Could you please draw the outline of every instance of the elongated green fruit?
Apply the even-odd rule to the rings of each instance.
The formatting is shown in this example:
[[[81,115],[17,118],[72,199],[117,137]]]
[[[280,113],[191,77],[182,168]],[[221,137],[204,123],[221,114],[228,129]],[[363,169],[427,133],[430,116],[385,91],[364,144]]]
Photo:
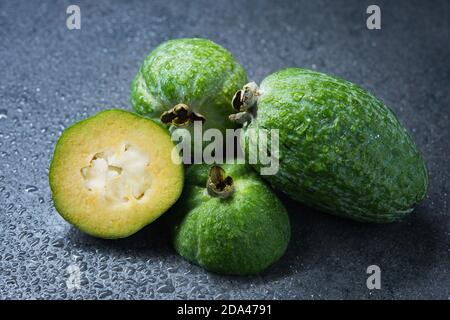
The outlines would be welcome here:
[[[181,197],[168,215],[173,218],[173,241],[176,251],[186,259],[205,268],[210,271],[223,274],[248,275],[259,273],[280,258],[286,249],[290,236],[290,228],[289,219],[285,209],[274,193],[270,189],[248,165],[228,165],[208,167],[207,165],[193,165],[186,172],[186,186]]]
[[[196,38],[170,40],[160,45],[146,57],[131,85],[131,98],[133,109],[138,113],[153,118],[159,119],[164,123],[171,126],[171,131],[182,128],[192,129],[193,121],[203,121],[203,129],[214,128],[223,131],[227,128],[233,128],[234,124],[228,120],[229,111],[229,102],[236,90],[240,89],[247,81],[245,71],[228,51],[219,45],[209,40]]]
[[[279,171],[274,175],[264,177],[275,187],[281,190],[294,199],[330,213],[362,221],[377,222],[390,222],[398,220],[408,214],[425,196],[428,183],[428,175],[424,161],[407,131],[400,123],[392,111],[379,100],[356,85],[344,80],[313,71],[295,68],[291,68],[276,72],[263,80],[259,88],[253,83],[246,86],[244,90],[237,93],[233,101],[234,109],[244,111],[232,117],[236,120],[250,118],[251,122],[246,125],[245,132],[242,136],[242,142],[248,153],[248,135],[249,129],[279,129]]]

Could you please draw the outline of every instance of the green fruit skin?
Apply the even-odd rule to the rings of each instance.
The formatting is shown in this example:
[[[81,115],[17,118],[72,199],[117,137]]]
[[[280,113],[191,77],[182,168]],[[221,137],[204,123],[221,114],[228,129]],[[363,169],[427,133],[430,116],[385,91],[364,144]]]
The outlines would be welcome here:
[[[188,105],[194,112],[202,114],[206,119],[203,129],[216,128],[223,131],[227,128],[233,128],[234,124],[228,120],[228,116],[231,112],[230,101],[236,91],[240,89],[247,81],[247,75],[228,50],[209,40],[197,38],[185,38],[166,41],[160,45],[146,57],[131,85],[131,100],[133,109],[138,113],[151,118],[159,118],[162,113],[181,103]]]
[[[428,173],[423,159],[410,136],[390,109],[378,99],[353,83],[317,72],[295,68],[289,68],[275,73],[265,78],[260,86],[261,96],[258,97],[256,118],[246,129],[279,129],[280,163],[279,170],[276,175],[264,176],[273,187],[282,191],[294,199],[327,212],[360,221],[385,223],[399,220],[412,211],[415,205],[425,197],[428,183]],[[248,134],[243,133],[241,142],[245,145],[249,142]],[[261,165],[255,166],[259,170]]]
[[[281,202],[271,190],[248,165],[223,165],[222,167],[233,179],[236,190],[232,196],[226,199],[222,199],[210,196],[206,190],[208,165],[193,165],[186,171],[185,187],[181,197],[169,214],[172,219],[173,243],[176,250],[179,254],[191,262],[201,266],[210,271],[221,274],[244,275],[253,275],[261,272],[281,257],[287,247],[290,237],[290,225],[287,213]]]

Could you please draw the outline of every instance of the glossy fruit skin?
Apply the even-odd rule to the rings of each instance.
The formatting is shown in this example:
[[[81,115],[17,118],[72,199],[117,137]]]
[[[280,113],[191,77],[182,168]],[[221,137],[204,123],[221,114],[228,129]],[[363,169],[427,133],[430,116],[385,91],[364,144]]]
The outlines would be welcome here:
[[[423,159],[410,136],[391,110],[378,99],[353,83],[317,72],[294,68],[279,71],[265,78],[260,85],[260,94],[257,101],[257,116],[247,128],[262,129],[278,129],[280,138],[280,169],[276,175],[264,176],[273,187],[282,191],[294,199],[327,212],[360,221],[385,223],[399,220],[412,211],[415,205],[425,197],[428,183],[428,173]],[[248,137],[244,133],[242,143],[248,143]]]
[[[290,236],[290,225],[287,213],[282,204],[271,190],[248,165],[223,165],[222,167],[233,179],[236,190],[230,198],[224,199],[210,196],[205,189],[207,179],[208,165],[195,165],[187,168],[184,192],[167,217],[172,217],[173,244],[177,252],[186,259],[212,272],[221,274],[250,275],[259,273],[280,258],[284,252],[288,244]]]
[[[202,114],[206,119],[204,128],[216,128],[222,131],[226,128],[233,128],[234,124],[228,120],[228,116],[231,112],[230,101],[234,93],[246,83],[247,77],[243,68],[239,65],[230,52],[210,40],[197,38],[186,38],[167,41],[160,45],[146,57],[131,85],[131,100],[133,108],[139,114],[158,119],[162,113],[181,103],[188,105],[194,112]]]

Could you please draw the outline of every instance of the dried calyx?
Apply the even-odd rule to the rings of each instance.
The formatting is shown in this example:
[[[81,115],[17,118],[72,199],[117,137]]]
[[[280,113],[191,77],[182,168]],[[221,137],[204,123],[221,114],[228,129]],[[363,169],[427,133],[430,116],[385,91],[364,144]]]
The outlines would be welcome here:
[[[225,171],[219,166],[212,166],[209,171],[208,175],[207,188],[208,193],[212,196],[222,198],[227,198],[232,195],[235,190],[233,183],[233,179],[229,176],[227,176]]]
[[[258,98],[261,94],[257,85],[255,82],[250,82],[244,86],[242,90],[237,91],[232,100],[232,104],[233,108],[237,113],[230,115],[229,118],[231,121],[243,124],[252,120],[256,115],[256,106]]]
[[[203,124],[206,120],[206,118],[200,114],[194,112],[190,110],[189,106],[182,104],[178,104],[171,109],[161,114],[160,120],[165,124],[171,124],[177,127],[186,127],[195,121],[201,121]]]

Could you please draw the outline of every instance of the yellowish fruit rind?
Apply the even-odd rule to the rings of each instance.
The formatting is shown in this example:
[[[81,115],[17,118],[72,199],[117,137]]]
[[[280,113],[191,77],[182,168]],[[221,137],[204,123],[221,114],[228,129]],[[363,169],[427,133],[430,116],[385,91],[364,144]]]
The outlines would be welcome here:
[[[174,145],[168,131],[155,122],[127,111],[115,109],[111,109],[99,113],[75,124],[65,130],[57,142],[49,172],[49,181],[56,210],[67,221],[86,233],[97,237],[111,239],[126,237],[136,232],[156,219],[170,208],[179,197],[183,189],[184,171],[181,161],[172,161],[172,155]],[[149,157],[150,161],[145,170],[152,178],[152,184],[141,199],[130,198],[126,203],[112,203],[106,198],[87,188],[82,174],[81,169],[89,166],[95,154],[107,149],[117,149],[122,143],[130,143]]]

